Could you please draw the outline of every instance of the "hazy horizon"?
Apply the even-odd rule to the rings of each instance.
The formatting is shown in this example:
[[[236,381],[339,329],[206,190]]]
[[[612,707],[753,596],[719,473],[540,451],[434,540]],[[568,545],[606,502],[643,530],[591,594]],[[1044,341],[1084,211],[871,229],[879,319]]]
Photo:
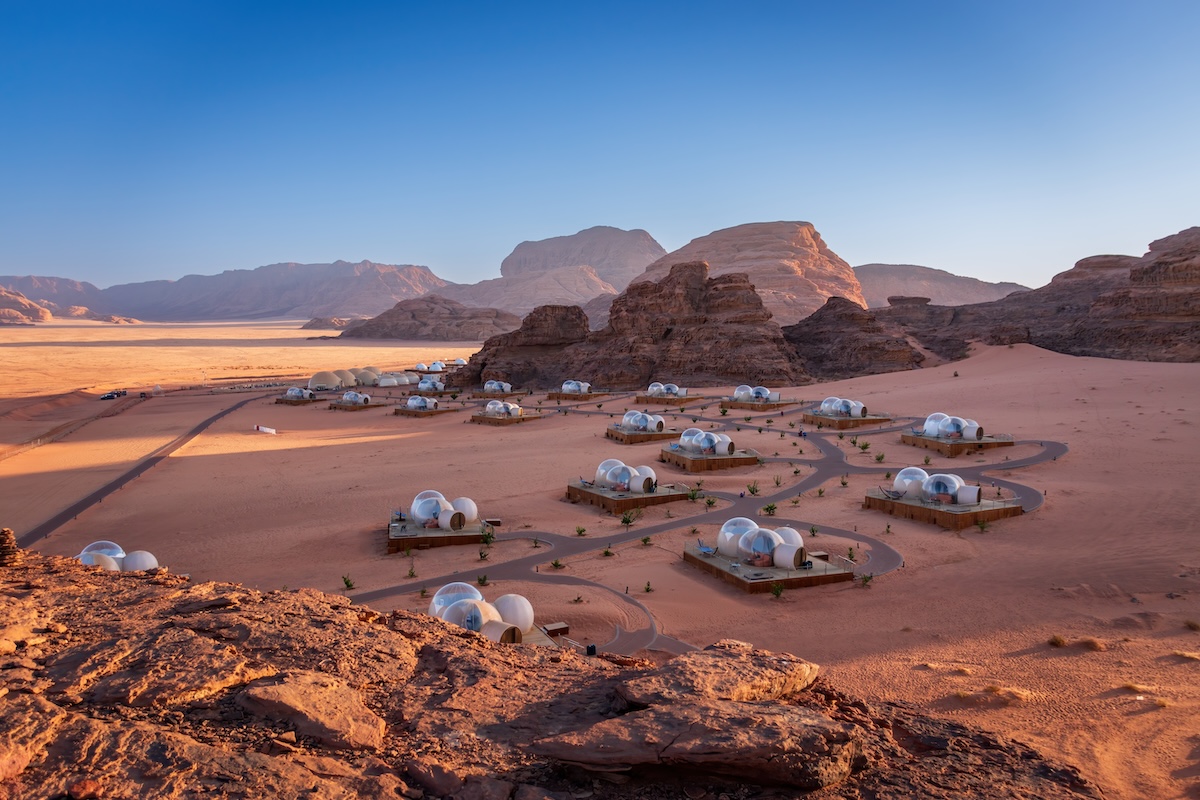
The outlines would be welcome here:
[[[1039,286],[1083,257],[1105,253],[1142,254],[1149,242],[1200,222],[1192,195],[1200,173],[1194,149],[1200,57],[1191,41],[1200,7],[1186,2],[1123,3],[1067,1],[1056,3],[811,6],[762,2],[745,11],[714,3],[588,7],[358,4],[345,8],[302,4],[6,4],[0,58],[7,121],[0,129],[6,191],[0,200],[0,274],[68,277],[102,286],[294,262],[362,261],[426,265],[445,280],[468,284],[498,275],[500,262],[519,242],[565,235],[597,225],[645,229],[670,252],[718,228],[781,219],[810,221],[847,263],[911,263],[987,280]]]

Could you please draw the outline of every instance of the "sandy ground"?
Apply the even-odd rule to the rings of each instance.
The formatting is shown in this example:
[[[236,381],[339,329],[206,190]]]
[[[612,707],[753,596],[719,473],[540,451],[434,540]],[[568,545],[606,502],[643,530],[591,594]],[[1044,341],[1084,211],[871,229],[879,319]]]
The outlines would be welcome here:
[[[80,322],[0,331],[6,382],[0,402],[0,523],[24,533],[104,484],[192,427],[242,399],[257,398],[216,423],[155,467],[39,542],[37,549],[69,556],[101,537],[153,552],[175,571],[267,589],[306,586],[355,593],[404,586],[376,607],[423,608],[440,575],[474,581],[514,559],[537,555],[538,571],[570,576],[578,585],[509,578],[489,582],[487,597],[515,591],[532,598],[540,621],[568,620],[578,641],[603,645],[615,632],[646,627],[645,606],[664,634],[700,646],[727,636],[812,659],[835,685],[870,699],[905,700],[925,710],[1013,736],[1075,765],[1116,798],[1200,797],[1200,658],[1200,634],[1185,625],[1200,620],[1200,496],[1187,477],[1199,466],[1200,366],[1072,358],[1027,347],[981,348],[971,359],[930,369],[785,390],[783,394],[813,401],[832,394],[862,400],[874,411],[917,417],[938,410],[979,420],[989,432],[1012,433],[1018,440],[1065,442],[1071,451],[1058,460],[1009,471],[1004,464],[1041,451],[1035,443],[954,459],[930,456],[933,470],[992,463],[992,475],[1043,490],[1046,505],[1030,515],[958,534],[860,509],[862,494],[900,467],[921,464],[927,452],[904,446],[895,432],[863,435],[873,448],[862,454],[839,439],[852,464],[879,469],[792,499],[818,453],[811,441],[797,438],[779,413],[716,415],[716,402],[697,404],[668,423],[685,428],[694,416],[744,425],[733,440],[770,458],[766,465],[703,475],[705,491],[737,493],[758,480],[764,494],[780,493],[778,516],[765,524],[841,528],[848,536],[806,535],[808,547],[872,556],[854,532],[884,541],[904,555],[904,567],[875,578],[867,589],[852,583],[752,597],[717,582],[680,561],[681,546],[700,537],[711,543],[730,503],[679,503],[653,508],[630,529],[635,538],[602,550],[627,531],[614,517],[563,500],[565,484],[610,457],[656,466],[661,482],[696,480],[656,461],[660,443],[623,447],[603,438],[603,428],[631,406],[631,398],[599,398],[566,414],[501,429],[467,424],[470,409],[427,419],[395,417],[384,407],[352,413],[273,404],[279,388],[254,387],[325,369],[377,364],[386,368],[470,354],[474,345],[312,342],[294,323],[116,327]],[[387,556],[382,527],[389,513],[426,488],[475,499],[484,515],[504,519],[486,562],[472,545]],[[101,390],[158,385],[171,391],[96,420]],[[554,534],[593,546],[553,571]],[[14,448],[46,432],[87,422],[53,443],[21,451]],[[562,408],[536,394],[524,403],[530,410]],[[253,432],[255,424],[278,428],[276,437]],[[649,546],[636,534],[654,528]]]

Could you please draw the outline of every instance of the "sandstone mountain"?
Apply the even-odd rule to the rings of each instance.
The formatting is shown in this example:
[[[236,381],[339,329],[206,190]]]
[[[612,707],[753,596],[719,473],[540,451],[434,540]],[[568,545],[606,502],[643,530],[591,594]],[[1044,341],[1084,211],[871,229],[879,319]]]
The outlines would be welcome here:
[[[647,266],[666,252],[645,230],[626,230],[605,226],[596,226],[571,235],[521,243],[501,263],[501,277],[472,284],[450,285],[437,290],[438,294],[468,305],[499,308],[523,316],[539,305],[580,305],[600,295],[614,296]]]
[[[461,372],[467,385],[497,378],[524,388],[552,387],[570,376],[615,389],[641,388],[661,377],[696,386],[747,382],[792,386],[805,380],[803,373],[792,366],[788,344],[744,273],[731,273],[709,278],[707,264],[695,262],[676,265],[658,282],[635,282],[613,301],[605,329],[590,332],[586,315],[578,306],[544,306],[534,310],[516,331],[489,339]]]
[[[604,328],[608,322],[611,305],[618,295],[614,293],[606,293],[597,296],[582,304],[582,308],[589,321],[590,330],[599,330]]]
[[[1024,745],[888,704],[869,705],[825,686],[815,665],[793,655],[760,651],[728,640],[657,666],[651,661],[613,656],[586,657],[571,649],[498,644],[425,615],[399,611],[383,614],[342,597],[305,589],[262,592],[224,583],[194,583],[164,570],[112,574],[65,558],[6,552],[0,574],[6,587],[0,615],[0,793],[12,800],[55,798],[309,797],[328,800],[370,797],[517,800],[785,796],[816,790],[818,797],[1099,798],[1099,790],[1070,767],[1047,761]]]
[[[591,266],[565,266],[548,270],[486,280],[475,284],[451,284],[435,290],[437,294],[469,306],[498,308],[522,317],[540,304],[576,305],[601,294],[615,294],[614,286],[600,279]]]
[[[517,329],[521,324],[521,319],[513,314],[493,308],[472,308],[436,295],[426,295],[418,298],[399,302],[392,308],[375,317],[348,328],[342,333],[340,338],[361,338],[480,342],[493,336]]]
[[[926,357],[903,336],[888,333],[872,312],[841,297],[830,297],[821,309],[796,324],[782,327],[783,335],[798,355],[798,366],[813,377],[830,380],[919,368]]]
[[[25,325],[52,320],[53,314],[46,308],[31,301],[20,292],[0,288],[0,324],[15,325]]]
[[[875,312],[880,322],[893,331],[902,331],[942,357],[959,358],[966,354],[969,341],[997,344],[1025,342],[1066,354],[1155,361],[1200,361],[1200,228],[1195,227],[1153,242],[1143,257],[1104,255],[1082,259],[1071,269],[1054,277],[1048,285],[989,303],[955,307],[930,306],[927,299],[903,299]]]
[[[599,279],[611,285],[617,291],[622,290],[649,265],[667,253],[646,230],[636,229],[628,231],[608,226],[596,226],[571,235],[521,243],[501,262],[501,275],[506,278],[541,273],[567,266],[590,266]]]
[[[372,316],[389,308],[399,300],[415,297],[445,285],[444,281],[422,266],[391,266],[364,261],[354,264],[339,260],[331,264],[280,263],[249,270],[231,270],[215,275],[190,275],[175,281],[154,281],[113,286],[102,291],[109,307],[140,318],[167,321],[332,316]]]
[[[928,296],[933,304],[951,306],[971,304],[998,300],[1016,291],[1028,291],[1028,287],[1009,282],[993,283],[923,266],[895,264],[866,264],[853,268],[869,308],[885,307],[889,296]]]
[[[827,246],[812,224],[805,222],[768,222],[747,224],[717,231],[696,239],[650,265],[635,281],[655,281],[665,276],[672,265],[692,261],[706,261],[713,277],[735,272],[746,274],[779,325],[792,324],[820,308],[829,296],[840,296],[866,307],[858,279],[851,267]]]

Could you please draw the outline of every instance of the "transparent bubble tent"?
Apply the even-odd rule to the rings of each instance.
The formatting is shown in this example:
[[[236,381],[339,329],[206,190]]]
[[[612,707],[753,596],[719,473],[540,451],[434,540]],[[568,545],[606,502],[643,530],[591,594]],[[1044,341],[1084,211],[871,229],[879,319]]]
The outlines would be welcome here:
[[[941,412],[935,412],[927,417],[922,428],[922,435],[930,437],[946,439],[981,440],[984,436],[984,430],[980,424],[974,420],[955,416],[951,416]]]
[[[563,382],[560,392],[564,394],[586,394],[590,392],[592,386],[589,382],[574,380],[568,380]]]
[[[673,383],[652,382],[646,390],[646,395],[650,397],[665,398],[674,398],[686,396],[688,389],[682,389],[677,385]]]
[[[630,492],[636,494],[646,494],[654,492],[657,487],[657,476],[655,470],[647,465],[632,467],[617,459],[606,459],[600,463],[595,472],[594,486],[616,492]]]
[[[863,403],[843,398],[830,396],[823,400],[819,408],[819,413],[826,416],[859,418],[867,416],[867,408]]]
[[[665,424],[665,418],[660,415],[654,415],[632,410],[625,412],[617,428],[631,432],[660,432],[664,430]]]
[[[409,508],[409,518],[417,525],[424,528],[436,528],[449,531],[459,531],[479,521],[479,515],[476,503],[471,498],[461,497],[449,502],[440,492],[434,490],[425,490],[416,495]]]

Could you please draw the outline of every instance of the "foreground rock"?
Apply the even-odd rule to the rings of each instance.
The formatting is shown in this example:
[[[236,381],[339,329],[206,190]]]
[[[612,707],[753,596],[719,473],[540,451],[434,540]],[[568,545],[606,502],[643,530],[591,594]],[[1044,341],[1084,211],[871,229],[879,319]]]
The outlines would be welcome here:
[[[851,267],[827,246],[812,224],[807,222],[766,222],[747,224],[717,231],[693,240],[688,244],[652,263],[636,281],[658,281],[666,275],[673,264],[702,260],[708,263],[711,275],[715,277],[731,273],[745,273],[761,298],[764,306],[780,325],[789,325],[807,316],[822,306],[828,297],[840,296],[865,307],[859,281]]]
[[[1045,761],[1026,747],[890,705],[871,707],[814,683],[817,667],[794,656],[769,653],[729,640],[660,666],[636,659],[595,657],[549,647],[500,645],[427,616],[399,611],[384,616],[341,597],[308,590],[260,592],[214,582],[195,585],[168,572],[110,573],[65,559],[26,553],[0,569],[0,796],[10,800],[56,797],[386,797],[524,800],[589,796],[593,798],[735,796],[792,797],[797,790],[819,790],[818,797],[1095,798],[1100,794],[1072,769]]]
[[[804,381],[804,375],[792,366],[790,349],[744,273],[709,277],[706,263],[676,264],[660,282],[634,282],[612,303],[608,324],[600,331],[589,331],[588,319],[580,307],[542,307],[529,314],[518,331],[488,340],[461,373],[468,384],[496,379],[531,388],[552,387],[571,374],[591,381],[597,388],[638,389],[660,376],[669,374],[675,381],[697,386],[749,382],[791,386]]]
[[[443,341],[482,341],[493,336],[516,329],[522,323],[519,317],[495,308],[471,308],[435,294],[401,302],[378,316],[348,328],[343,332],[341,338],[364,338]]]

